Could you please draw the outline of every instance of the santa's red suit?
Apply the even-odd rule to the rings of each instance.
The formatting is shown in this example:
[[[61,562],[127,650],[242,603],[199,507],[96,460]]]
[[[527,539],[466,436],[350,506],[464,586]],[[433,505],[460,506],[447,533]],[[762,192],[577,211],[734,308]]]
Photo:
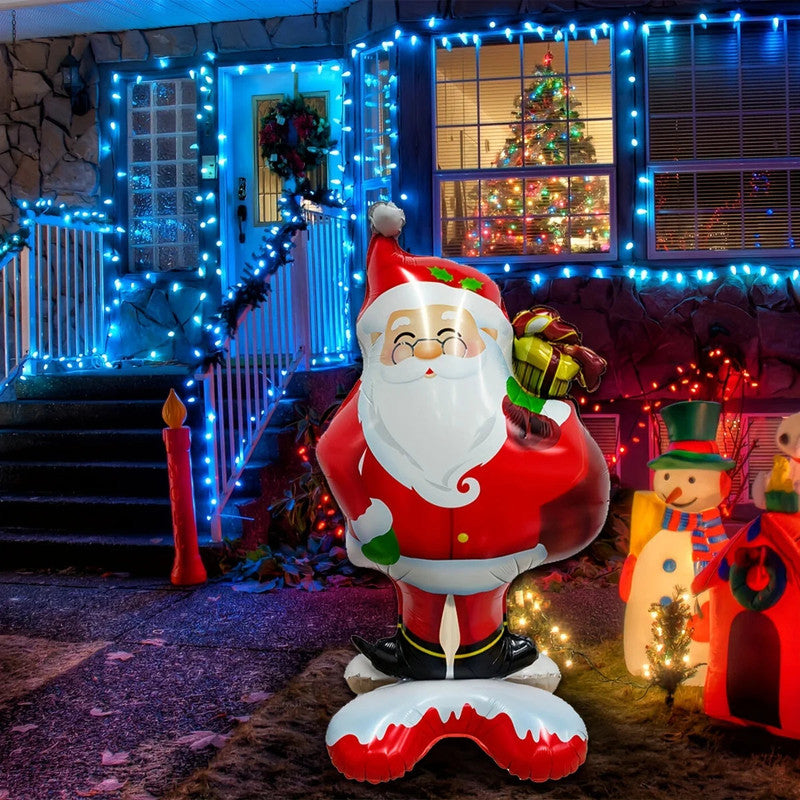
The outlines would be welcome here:
[[[491,461],[468,472],[464,478],[475,477],[481,490],[474,501],[460,508],[444,508],[430,503],[389,475],[367,447],[357,412],[357,385],[320,442],[317,455],[330,487],[348,520],[359,520],[376,499],[384,502],[391,514],[391,523],[404,558],[443,561],[471,559],[483,561],[530,551],[540,543],[546,547],[548,562],[570,555],[592,539],[605,517],[607,497],[602,488],[607,469],[598,448],[567,403],[548,401],[568,410],[569,416],[561,425],[557,443],[542,451],[530,451],[509,437]],[[517,574],[493,590],[472,594],[479,587],[466,585],[456,599],[462,643],[478,642],[495,631],[503,619],[506,586]],[[446,592],[433,596],[399,579],[404,624],[427,641],[438,641],[441,612],[430,609],[429,604],[443,606]],[[442,589],[460,588],[448,584],[447,565],[439,564]],[[485,565],[487,583],[494,583],[490,564]],[[536,563],[546,560],[534,554]],[[428,585],[435,586],[435,574]]]
[[[572,555],[593,539],[604,522],[608,500],[608,470],[599,448],[585,430],[570,402],[532,399],[537,413],[549,421],[551,436],[537,442],[520,439],[514,425],[489,459],[461,475],[458,487],[472,487],[469,501],[434,502],[390,473],[368,445],[359,414],[360,383],[355,386],[320,441],[316,454],[330,487],[349,522],[348,553],[355,562],[381,569],[394,581],[400,608],[400,634],[413,649],[443,659],[448,636],[457,660],[491,647],[504,633],[506,592],[515,576],[539,564]],[[511,331],[496,284],[474,268],[431,257],[413,257],[403,252],[394,239],[375,235],[370,247],[367,296],[359,318],[359,339],[365,351],[371,335],[383,330],[389,310],[408,308],[411,296],[430,302],[466,305],[479,325],[498,330],[497,341],[502,350],[510,349]],[[389,531],[395,535],[400,554],[392,563],[372,564],[360,554],[361,546]]]

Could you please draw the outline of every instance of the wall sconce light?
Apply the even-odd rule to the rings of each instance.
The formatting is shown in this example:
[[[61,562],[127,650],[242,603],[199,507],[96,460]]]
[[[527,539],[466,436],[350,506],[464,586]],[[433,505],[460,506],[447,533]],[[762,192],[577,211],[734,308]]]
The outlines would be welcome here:
[[[80,115],[87,113],[90,107],[88,89],[80,73],[80,65],[78,61],[72,54],[70,50],[62,62],[59,68],[61,74],[64,91],[69,95],[73,114]]]

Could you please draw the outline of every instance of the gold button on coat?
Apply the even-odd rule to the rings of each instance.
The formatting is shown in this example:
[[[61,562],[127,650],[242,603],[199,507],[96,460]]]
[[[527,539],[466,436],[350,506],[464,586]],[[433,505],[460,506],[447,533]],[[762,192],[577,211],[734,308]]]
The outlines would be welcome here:
[[[463,532],[458,534],[457,538],[458,542],[462,543],[466,543],[469,539],[469,535]]]

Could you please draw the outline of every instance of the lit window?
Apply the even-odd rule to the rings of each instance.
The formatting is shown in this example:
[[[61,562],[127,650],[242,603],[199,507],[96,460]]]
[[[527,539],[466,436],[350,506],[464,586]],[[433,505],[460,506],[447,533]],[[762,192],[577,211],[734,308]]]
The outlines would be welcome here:
[[[439,196],[436,208],[440,211],[439,237],[442,255],[453,257],[511,259],[524,255],[526,261],[544,261],[562,257],[614,255],[612,212],[614,151],[613,144],[611,46],[609,39],[549,42],[519,37],[510,43],[457,46],[451,42],[436,48],[435,178]]]
[[[198,217],[195,197],[198,191],[196,86],[194,80],[187,79],[132,80],[127,88],[128,111],[128,194],[127,217],[129,271],[161,271],[177,269],[195,269],[198,264]]]
[[[395,160],[396,137],[394,133],[395,83],[391,75],[390,54],[382,49],[365,53],[360,59],[363,105],[358,154],[365,209],[379,201],[393,199],[402,206],[400,198],[391,198],[391,182],[392,164]]]
[[[800,142],[800,21],[769,20],[735,24],[676,24],[669,30],[652,27],[647,42],[649,141],[648,153],[655,224],[650,234],[649,251],[651,257],[718,251],[780,255],[800,243],[800,170],[796,168]]]

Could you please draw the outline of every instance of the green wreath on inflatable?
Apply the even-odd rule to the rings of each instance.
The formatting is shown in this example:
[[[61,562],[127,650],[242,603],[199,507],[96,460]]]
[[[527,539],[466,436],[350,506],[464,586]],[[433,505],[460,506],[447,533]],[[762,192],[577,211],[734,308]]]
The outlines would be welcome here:
[[[757,548],[739,550],[730,569],[729,579],[731,592],[739,604],[744,608],[751,611],[762,612],[775,605],[784,593],[787,583],[786,568],[780,556],[770,548]],[[762,587],[754,588],[748,584],[748,574],[760,564],[768,581]]]
[[[299,181],[304,178],[307,170],[321,164],[335,143],[330,138],[330,124],[300,96],[277,103],[260,121],[259,136],[260,153],[269,169],[285,179],[294,178]]]

